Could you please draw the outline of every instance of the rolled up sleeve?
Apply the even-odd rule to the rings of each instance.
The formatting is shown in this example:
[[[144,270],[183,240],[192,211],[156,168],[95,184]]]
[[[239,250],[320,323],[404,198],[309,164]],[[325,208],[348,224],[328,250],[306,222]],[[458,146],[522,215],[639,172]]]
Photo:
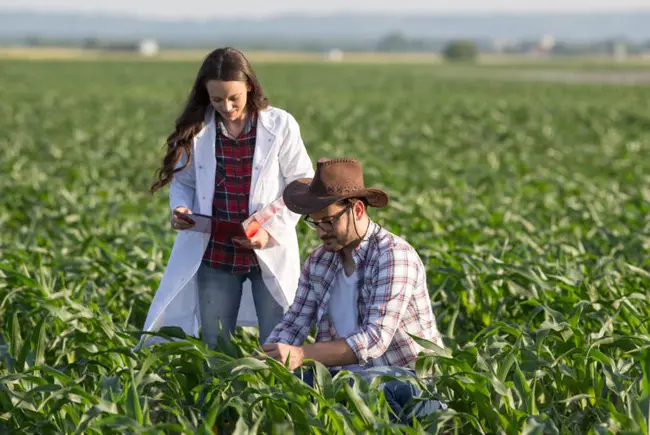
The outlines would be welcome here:
[[[308,259],[303,266],[300,278],[299,279],[297,292],[294,301],[291,305],[281,321],[274,329],[265,342],[266,343],[282,343],[295,346],[300,345],[304,342],[315,322],[315,315],[318,305],[313,291],[309,283],[309,277],[310,263]]]

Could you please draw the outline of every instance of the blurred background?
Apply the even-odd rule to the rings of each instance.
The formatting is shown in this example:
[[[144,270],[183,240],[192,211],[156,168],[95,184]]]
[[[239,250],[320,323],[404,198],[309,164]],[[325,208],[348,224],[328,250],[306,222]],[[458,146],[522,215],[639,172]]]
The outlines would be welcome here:
[[[247,51],[256,59],[386,60],[430,61],[478,59],[483,62],[538,61],[551,59],[636,61],[650,58],[650,3],[646,0],[567,0],[563,1],[461,0],[446,2],[422,0],[403,2],[384,0],[304,2],[298,0],[229,2],[201,0],[175,2],[115,0],[111,2],[92,0],[1,0],[0,5],[0,46],[4,55],[61,57],[130,54],[154,57],[186,57],[201,56],[215,46],[232,45]]]

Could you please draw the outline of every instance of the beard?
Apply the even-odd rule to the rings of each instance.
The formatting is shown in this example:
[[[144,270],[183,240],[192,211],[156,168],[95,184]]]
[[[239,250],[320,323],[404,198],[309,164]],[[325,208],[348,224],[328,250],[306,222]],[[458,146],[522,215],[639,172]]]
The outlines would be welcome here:
[[[320,237],[324,247],[327,251],[336,252],[341,250],[352,243],[357,241],[361,238],[356,228],[354,221],[346,214],[347,221],[345,225],[345,229],[336,233],[331,233]]]

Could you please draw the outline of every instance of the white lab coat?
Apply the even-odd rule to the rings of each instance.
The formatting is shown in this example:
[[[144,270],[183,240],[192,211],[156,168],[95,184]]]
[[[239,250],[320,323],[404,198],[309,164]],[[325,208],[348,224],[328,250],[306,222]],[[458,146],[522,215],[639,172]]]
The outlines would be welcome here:
[[[314,176],[314,169],[301,137],[299,126],[294,117],[282,109],[270,107],[259,113],[248,211],[252,214],[280,197],[286,185],[295,179]],[[164,326],[179,326],[186,334],[198,337],[200,322],[196,274],[209,241],[209,235],[187,230],[178,231],[167,266],[151,304],[143,330],[155,331]],[[286,310],[293,301],[301,269],[296,229],[300,216],[283,207],[278,213],[262,225],[271,236],[270,244],[264,249],[255,251],[260,264],[264,281],[275,300]],[[193,157],[190,164],[183,171],[176,173],[170,187],[170,206],[172,210],[179,206],[186,206],[196,213],[211,215],[215,181],[216,160],[215,155],[215,138],[216,132],[215,113],[211,106],[206,111],[204,127],[196,136],[193,142]],[[250,281],[246,279],[237,324],[241,326],[259,326],[252,297]],[[136,349],[162,341],[159,337],[143,335]],[[186,162],[184,156],[178,166]]]

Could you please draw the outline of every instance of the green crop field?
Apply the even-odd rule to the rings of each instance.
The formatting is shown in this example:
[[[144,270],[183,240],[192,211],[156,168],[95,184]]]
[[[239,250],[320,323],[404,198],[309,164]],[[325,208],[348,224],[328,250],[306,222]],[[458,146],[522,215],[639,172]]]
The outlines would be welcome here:
[[[191,85],[198,62],[112,61],[4,61],[0,62],[0,433],[208,433],[215,424],[228,426],[237,433],[422,433],[426,427],[436,433],[534,434],[646,433],[650,391],[650,86],[571,84],[486,79],[478,72],[454,74],[440,65],[261,64],[256,67],[272,103],[294,113],[313,161],[322,156],[356,156],[364,164],[366,184],[383,187],[393,196],[390,208],[370,213],[379,223],[413,243],[427,265],[430,296],[447,349],[421,356],[419,373],[434,377],[437,395],[449,403],[450,409],[407,427],[390,424],[387,405],[375,386],[358,382],[350,389],[343,373],[333,379],[323,372],[315,390],[301,384],[282,365],[255,360],[256,334],[242,330],[233,345],[211,353],[195,338],[162,345],[131,354],[176,236],[168,224],[167,189],[153,196],[148,191],[166,137]],[[303,258],[318,242],[315,236],[304,224],[298,225]],[[207,394],[204,406],[198,402],[202,391]]]

